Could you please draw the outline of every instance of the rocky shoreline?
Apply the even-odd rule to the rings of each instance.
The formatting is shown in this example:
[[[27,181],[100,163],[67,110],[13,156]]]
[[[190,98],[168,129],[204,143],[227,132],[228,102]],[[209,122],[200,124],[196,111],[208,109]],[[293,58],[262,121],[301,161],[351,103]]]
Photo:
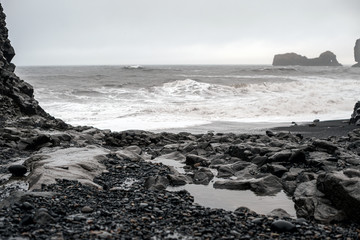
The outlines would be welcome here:
[[[259,239],[277,238],[284,239],[323,239],[327,238],[354,239],[358,237],[357,203],[351,195],[351,183],[355,189],[359,181],[359,147],[360,132],[358,128],[350,132],[348,137],[330,137],[325,140],[304,137],[300,134],[267,131],[265,135],[243,134],[227,134],[153,133],[141,131],[110,132],[88,127],[67,127],[61,130],[58,125],[48,128],[54,122],[35,116],[12,122],[1,128],[2,168],[2,196],[7,195],[1,203],[0,222],[0,235],[5,238],[18,237],[22,239],[133,239],[151,238],[156,239],[216,239],[220,238]],[[188,184],[208,184],[214,176],[213,169],[222,180],[214,183],[214,187],[241,190],[249,189],[260,195],[274,194],[282,190],[293,197],[298,218],[294,220],[280,209],[270,216],[260,215],[246,208],[240,208],[234,211],[206,208],[195,204],[192,196],[186,191],[167,191],[166,187]],[[22,177],[15,177],[7,172],[9,166],[22,160],[29,172]],[[157,162],[159,158],[171,159],[183,163],[185,168],[181,172]],[[342,189],[340,201],[326,186]],[[63,180],[55,175],[45,173],[54,169],[62,174]],[[36,125],[39,119],[43,119],[43,124]],[[55,155],[60,152],[61,163]],[[73,148],[78,155],[70,155]],[[58,179],[51,184],[51,176]],[[99,162],[95,167],[89,162]],[[89,150],[94,156],[85,155]],[[95,175],[95,179],[84,178]],[[76,177],[69,176],[76,173]]]
[[[15,53],[10,43],[5,25],[5,15],[0,4],[0,78],[0,115],[0,239],[212,239],[357,239],[360,233],[359,218],[360,195],[357,190],[360,179],[360,129],[354,127],[347,136],[311,137],[279,130],[267,131],[261,134],[208,133],[204,134],[178,133],[154,133],[143,131],[114,132],[87,127],[74,127],[52,117],[43,110],[34,98],[32,87],[14,74],[15,67],[11,62]],[[194,203],[194,198],[186,191],[166,191],[167,187],[189,184],[207,185],[211,180],[218,189],[249,190],[261,196],[272,195],[284,190],[293,199],[298,218],[291,218],[282,209],[276,209],[269,215],[258,214],[245,207],[240,206],[235,211],[207,208]],[[159,163],[159,158],[180,163],[181,167],[176,169]]]

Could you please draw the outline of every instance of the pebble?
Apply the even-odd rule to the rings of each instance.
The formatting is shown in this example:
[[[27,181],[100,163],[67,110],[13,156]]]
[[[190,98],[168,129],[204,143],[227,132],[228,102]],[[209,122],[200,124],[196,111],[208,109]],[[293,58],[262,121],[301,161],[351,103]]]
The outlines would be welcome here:
[[[275,220],[271,225],[271,230],[277,232],[294,232],[296,230],[296,226],[290,222],[283,220]]]
[[[84,206],[81,210],[82,213],[92,213],[94,211],[93,208],[92,208],[88,206]]]

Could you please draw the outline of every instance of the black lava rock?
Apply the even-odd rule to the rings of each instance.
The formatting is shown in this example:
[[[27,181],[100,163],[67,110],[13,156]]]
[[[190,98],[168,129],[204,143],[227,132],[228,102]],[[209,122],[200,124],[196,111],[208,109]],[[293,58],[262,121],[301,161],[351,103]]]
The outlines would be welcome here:
[[[12,173],[13,176],[17,177],[21,177],[25,175],[27,171],[27,168],[25,166],[21,165],[13,165],[8,168],[8,169],[10,173]]]
[[[277,232],[292,232],[296,231],[296,226],[290,222],[283,220],[275,220],[271,225],[271,230]]]

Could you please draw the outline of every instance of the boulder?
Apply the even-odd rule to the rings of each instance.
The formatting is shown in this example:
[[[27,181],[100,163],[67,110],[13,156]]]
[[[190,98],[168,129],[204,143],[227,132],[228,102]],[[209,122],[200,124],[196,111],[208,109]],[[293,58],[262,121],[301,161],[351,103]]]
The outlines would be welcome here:
[[[263,177],[256,179],[255,178],[239,180],[230,180],[216,181],[214,184],[214,188],[222,189],[237,190],[250,190],[259,195],[274,195],[282,190],[282,185],[277,177],[273,175],[270,174]]]
[[[192,154],[188,154],[187,156],[186,154],[186,165],[190,165],[192,166],[197,165],[205,167],[208,167],[210,165],[211,161],[201,156],[196,155]]]
[[[235,173],[240,171],[251,165],[251,163],[239,160],[234,163],[230,164],[223,165],[218,168],[218,173],[217,177],[221,178],[225,178],[230,177],[235,175]]]
[[[102,173],[102,171],[106,169],[104,165],[99,162],[104,159],[104,155],[108,153],[108,150],[98,147],[92,146],[88,146],[83,148],[75,148],[75,147],[63,149],[58,148],[50,149],[38,153],[39,154],[27,159],[24,164],[30,171],[30,173],[26,178],[29,183],[29,189],[32,190],[41,188],[41,184],[51,184],[56,183],[56,179],[60,179],[77,180],[82,183],[99,188],[102,188],[93,182],[94,178]]]
[[[324,151],[330,154],[332,154],[339,148],[336,145],[328,141],[322,140],[316,140],[314,141],[313,142],[313,146],[317,148],[316,149],[320,151]]]
[[[326,223],[343,221],[346,217],[343,211],[339,210],[333,206],[329,200],[325,198],[325,195],[317,189],[316,184],[316,180],[300,183],[296,189],[294,194],[293,199],[295,206],[297,217],[302,217],[308,219],[314,219],[320,222]]]
[[[194,184],[199,184],[208,185],[211,180],[213,179],[214,175],[211,171],[210,169],[206,168],[202,168],[200,169],[194,173],[194,175],[193,180]]]
[[[169,174],[168,176],[167,174],[168,181],[169,179],[169,184],[172,186],[180,186],[185,185],[189,183],[192,183],[192,179],[189,177],[185,175],[177,174]]]
[[[293,163],[305,163],[306,161],[306,155],[304,151],[301,150],[297,150],[293,152],[289,159],[290,162]]]
[[[287,172],[288,170],[287,168],[279,164],[268,164],[267,168],[268,172],[269,172],[274,175],[280,178],[284,175],[283,174]]]
[[[273,66],[286,66],[290,65],[309,66],[341,66],[341,65],[337,60],[336,55],[330,51],[327,51],[323,53],[317,58],[309,59],[307,57],[294,53],[288,53],[275,55],[273,61]]]
[[[25,175],[27,171],[27,168],[25,166],[21,165],[13,165],[8,168],[8,169],[11,174],[13,175],[11,176],[17,177],[21,177]]]
[[[116,152],[116,156],[120,159],[127,159],[132,161],[135,162],[139,161],[144,160],[140,155],[141,153],[141,149],[137,146],[130,146],[122,150],[120,150]]]
[[[353,112],[350,119],[350,124],[355,124],[359,126],[360,126],[360,101],[359,101],[355,103]]]
[[[158,191],[165,190],[169,184],[169,181],[167,177],[165,176],[149,176],[145,181],[145,188],[149,189],[147,190],[152,190],[152,191],[156,190]]]
[[[324,173],[319,175],[316,183],[317,189],[324,193],[326,198],[328,198],[335,207],[345,212],[348,218],[356,222],[360,223],[360,179],[358,173],[347,171],[345,175],[343,172]]]
[[[273,210],[267,215],[270,216],[282,218],[290,218],[291,216],[290,214],[285,211],[285,210],[281,208],[278,208]]]
[[[275,220],[271,225],[271,230],[275,232],[293,232],[297,230],[296,226],[290,222],[283,220]]]
[[[273,155],[269,157],[268,161],[271,162],[288,162],[291,156],[292,156],[292,152],[288,150],[282,150],[284,151],[274,153]]]

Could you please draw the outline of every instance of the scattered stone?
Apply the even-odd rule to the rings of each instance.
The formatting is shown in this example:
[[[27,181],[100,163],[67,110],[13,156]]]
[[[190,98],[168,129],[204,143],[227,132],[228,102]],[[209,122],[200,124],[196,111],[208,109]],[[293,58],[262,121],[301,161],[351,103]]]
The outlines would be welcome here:
[[[216,181],[214,184],[214,188],[222,189],[237,190],[250,190],[259,195],[273,195],[281,191],[282,189],[282,185],[279,180],[276,176],[270,174],[264,177],[256,179],[233,180]]]
[[[9,172],[13,175],[11,176],[18,177],[23,177],[27,172],[27,168],[25,166],[21,165],[13,165],[8,168]]]
[[[39,208],[35,214],[34,218],[34,222],[35,222],[40,225],[48,225],[55,222],[56,221],[49,213],[47,209],[43,208]]]
[[[169,181],[167,177],[163,176],[150,176],[152,177],[148,177],[145,181],[145,187],[149,190],[165,190],[168,185],[169,185]]]
[[[305,163],[306,161],[306,156],[305,152],[301,150],[296,150],[298,151],[294,151],[291,155],[289,159],[290,162],[293,163]]]
[[[88,206],[84,206],[81,210],[82,213],[92,213],[94,211],[93,208],[92,208]]]
[[[196,155],[192,154],[188,154],[187,156],[186,154],[186,165],[190,165],[193,166],[197,164],[199,164],[199,166],[207,167],[212,163],[209,160],[203,157]]]
[[[284,210],[280,208],[279,208],[272,210],[268,215],[270,216],[282,218],[289,218],[291,217],[290,214],[289,214]]]
[[[292,232],[296,231],[296,226],[290,222],[283,220],[275,220],[271,225],[271,230],[277,232]]]

